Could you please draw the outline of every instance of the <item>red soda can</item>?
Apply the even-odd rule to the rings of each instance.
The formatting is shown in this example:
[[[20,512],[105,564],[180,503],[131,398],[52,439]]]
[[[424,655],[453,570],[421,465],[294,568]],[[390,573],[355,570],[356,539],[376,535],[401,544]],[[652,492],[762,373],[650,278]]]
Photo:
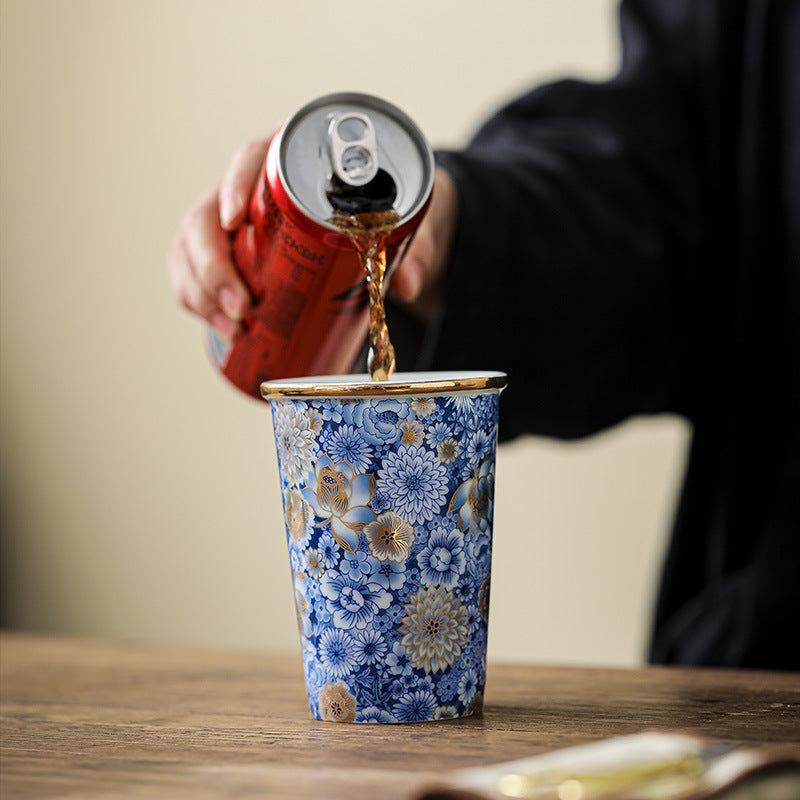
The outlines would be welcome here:
[[[252,296],[252,309],[244,321],[245,333],[229,345],[209,329],[209,347],[212,358],[225,376],[241,390],[259,399],[261,382],[278,378],[349,371],[364,344],[368,323],[368,299],[365,273],[351,240],[328,220],[334,215],[337,194],[350,203],[348,214],[369,209],[377,195],[391,191],[391,205],[401,218],[386,244],[389,262],[419,223],[430,200],[434,168],[432,151],[420,130],[404,112],[380,98],[360,93],[339,93],[322,96],[302,106],[286,120],[270,144],[262,173],[251,197],[246,222],[233,234],[233,258]]]

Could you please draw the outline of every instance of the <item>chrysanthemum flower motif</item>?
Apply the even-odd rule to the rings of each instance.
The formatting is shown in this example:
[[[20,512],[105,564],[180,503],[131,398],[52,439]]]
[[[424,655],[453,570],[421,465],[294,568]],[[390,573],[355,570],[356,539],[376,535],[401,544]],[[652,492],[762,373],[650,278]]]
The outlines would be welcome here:
[[[490,456],[482,462],[475,472],[475,477],[463,482],[457,489],[450,502],[447,512],[458,511],[457,525],[462,530],[473,535],[479,532],[487,534],[490,530],[493,514],[494,480],[494,456]]]
[[[389,499],[394,510],[412,524],[432,519],[445,502],[447,487],[447,468],[430,452],[420,447],[401,445],[398,450],[388,454],[378,474],[378,487]]]
[[[353,722],[356,718],[356,699],[348,690],[344,682],[339,681],[325,684],[320,691],[318,698],[318,705],[320,717],[324,720],[336,722]]]
[[[406,420],[399,423],[399,427],[402,433],[401,434],[400,443],[406,445],[421,445],[424,438],[424,430],[422,426],[419,422]]]
[[[322,520],[320,524],[330,522],[332,535],[340,546],[353,553],[357,550],[359,533],[365,525],[375,519],[375,513],[367,506],[375,493],[375,481],[373,476],[369,474],[354,475],[352,467],[344,460],[334,464],[328,456],[323,454],[317,461],[312,472],[307,477],[307,484],[302,493],[305,500],[313,509],[316,516]]]
[[[470,462],[476,463],[484,460],[491,452],[493,444],[493,437],[485,430],[481,428],[473,432],[469,439],[466,454]]]
[[[444,670],[455,662],[467,640],[467,612],[454,595],[441,586],[420,588],[405,606],[406,616],[402,619],[399,630],[402,636],[400,641],[415,668],[431,673]]]
[[[305,502],[301,493],[296,490],[287,488],[283,493],[284,516],[289,537],[295,542],[302,542],[308,534],[312,521],[311,510]]]
[[[319,449],[317,440],[322,426],[322,419],[318,412],[302,404],[291,401],[273,403],[273,420],[278,458],[284,480],[291,486],[298,486],[307,472],[311,470]]]
[[[443,422],[436,422],[432,425],[429,425],[426,430],[426,437],[428,444],[431,448],[438,448],[438,445],[445,439],[451,436],[452,432],[450,426]]]
[[[447,398],[446,405],[450,408],[454,410],[454,416],[461,418],[465,418],[474,414],[478,402],[477,398],[466,394],[455,394]]]
[[[335,461],[345,461],[351,465],[355,471],[363,471],[368,467],[372,456],[372,447],[365,441],[360,432],[355,426],[343,425],[335,430],[331,435],[326,447],[328,455]]]
[[[363,532],[372,555],[380,561],[391,561],[402,563],[406,558],[410,549],[413,545],[416,537],[414,528],[398,515],[390,510],[379,515],[375,520],[364,525]]]
[[[334,628],[327,628],[320,635],[317,645],[317,657],[324,670],[331,678],[343,678],[354,670],[358,665],[358,649],[356,641],[348,631]]]
[[[410,405],[412,411],[420,418],[429,416],[435,409],[435,400],[432,398],[416,398],[411,400]]]
[[[357,659],[360,664],[382,664],[389,647],[378,630],[368,630],[361,632],[357,632],[355,636],[357,647]]]
[[[392,711],[398,722],[418,722],[431,720],[437,706],[437,699],[429,687],[407,693],[393,706]]]
[[[447,437],[440,442],[437,447],[437,453],[441,461],[446,464],[451,464],[456,460],[460,452],[460,446],[457,440],[452,437]]]

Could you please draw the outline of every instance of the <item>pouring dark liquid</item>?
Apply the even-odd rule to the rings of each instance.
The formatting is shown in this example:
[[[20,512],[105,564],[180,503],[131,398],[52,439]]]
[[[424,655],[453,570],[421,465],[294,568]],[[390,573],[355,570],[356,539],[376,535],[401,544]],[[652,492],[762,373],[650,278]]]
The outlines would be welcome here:
[[[365,272],[369,301],[369,350],[367,368],[373,381],[386,381],[395,370],[395,352],[389,336],[383,300],[383,285],[387,267],[386,246],[391,233],[402,219],[392,206],[397,193],[393,179],[384,171],[379,169],[374,178],[364,186],[350,186],[333,176],[328,188],[327,197],[336,211],[329,222],[347,235],[355,248]]]

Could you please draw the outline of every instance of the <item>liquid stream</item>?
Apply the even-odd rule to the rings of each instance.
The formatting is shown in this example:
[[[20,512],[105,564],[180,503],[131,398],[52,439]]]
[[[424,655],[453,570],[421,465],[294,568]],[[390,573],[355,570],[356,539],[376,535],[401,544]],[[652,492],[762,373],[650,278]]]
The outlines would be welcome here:
[[[365,272],[369,301],[369,349],[367,366],[372,381],[386,381],[395,370],[395,352],[389,336],[383,300],[383,284],[387,266],[386,247],[389,237],[401,218],[393,209],[379,212],[369,212],[351,215],[335,213],[329,221],[347,235],[354,246]]]

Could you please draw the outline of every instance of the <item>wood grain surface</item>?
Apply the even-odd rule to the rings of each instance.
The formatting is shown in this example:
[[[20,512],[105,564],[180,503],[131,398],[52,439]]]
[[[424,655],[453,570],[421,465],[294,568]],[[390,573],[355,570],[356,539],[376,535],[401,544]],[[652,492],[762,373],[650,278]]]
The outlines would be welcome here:
[[[1,732],[0,797],[265,798],[405,798],[447,770],[508,760],[611,736],[651,730],[672,730],[749,743],[800,743],[800,674],[661,668],[622,669],[508,665],[489,665],[484,715],[469,719],[406,725],[343,725],[313,721],[308,710],[299,656],[182,648],[4,633],[0,639]]]

